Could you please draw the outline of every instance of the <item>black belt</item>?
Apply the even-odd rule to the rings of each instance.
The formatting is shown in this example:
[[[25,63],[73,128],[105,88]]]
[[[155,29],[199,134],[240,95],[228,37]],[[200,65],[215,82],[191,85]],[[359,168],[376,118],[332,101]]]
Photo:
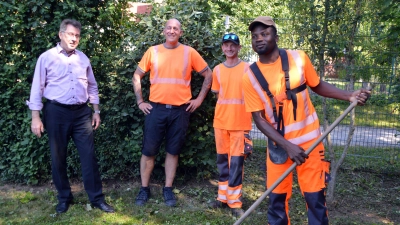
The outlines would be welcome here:
[[[47,100],[47,102],[48,102],[55,105],[65,108],[72,110],[76,110],[81,108],[85,106],[86,104],[87,106],[87,102],[82,104],[69,105],[60,103],[54,100]]]
[[[180,108],[188,106],[190,104],[185,104],[177,106],[177,105],[164,104],[152,102],[150,103],[161,106],[169,109],[176,108]]]

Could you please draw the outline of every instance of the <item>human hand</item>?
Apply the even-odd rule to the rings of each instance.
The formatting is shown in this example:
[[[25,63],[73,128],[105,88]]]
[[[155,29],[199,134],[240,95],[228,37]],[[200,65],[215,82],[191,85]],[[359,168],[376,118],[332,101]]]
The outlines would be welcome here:
[[[139,104],[138,107],[145,115],[150,114],[150,110],[151,111],[153,107],[151,106],[152,105],[146,102],[143,102]]]
[[[188,104],[190,105],[186,108],[186,111],[190,111],[192,113],[202,104],[202,100],[201,100],[197,98],[198,99],[193,99],[186,103]]]
[[[95,131],[98,127],[99,127],[101,122],[100,115],[99,113],[94,113],[92,119],[92,126]]]
[[[287,152],[290,159],[298,165],[300,165],[304,163],[305,161],[309,156],[305,153],[304,149],[296,145],[289,142],[289,146],[285,148],[284,148]]]
[[[45,132],[44,131],[43,123],[42,122],[40,118],[39,117],[37,118],[32,118],[31,127],[31,131],[39,138],[41,137],[41,133]]]
[[[351,103],[352,102],[356,100],[358,104],[358,105],[363,106],[369,98],[371,94],[371,90],[370,88],[368,89],[360,88],[362,89],[353,92],[350,98]]]

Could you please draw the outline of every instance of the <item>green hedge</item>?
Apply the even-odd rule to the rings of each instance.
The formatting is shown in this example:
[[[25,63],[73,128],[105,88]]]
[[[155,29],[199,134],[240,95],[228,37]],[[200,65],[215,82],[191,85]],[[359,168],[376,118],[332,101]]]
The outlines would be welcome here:
[[[184,32],[181,42],[197,49],[212,68],[223,59],[220,49],[219,37],[223,34],[223,28],[209,23],[223,24],[222,19],[213,13],[206,1],[168,1],[166,5],[154,5],[150,16],[139,16],[140,22],[132,21],[125,11],[127,1],[72,1],[39,0],[35,1],[0,2],[0,27],[2,31],[0,35],[0,105],[0,180],[34,184],[50,179],[50,157],[46,134],[39,140],[30,131],[30,112],[25,103],[29,96],[30,88],[36,61],[40,54],[52,47],[59,41],[58,32],[60,22],[66,18],[73,18],[83,23],[82,39],[78,48],[90,57],[99,88],[102,112],[102,125],[95,135],[95,143],[101,172],[103,179],[128,179],[138,175],[144,115],[137,108],[131,81],[132,76],[137,64],[148,47],[164,42],[161,32],[166,20],[175,17],[181,21]],[[203,177],[209,176],[215,169],[215,152],[212,123],[215,101],[209,93],[203,104],[191,117],[186,145],[180,160],[178,179],[182,179],[185,175]],[[80,177],[79,157],[72,141],[69,146],[68,169],[70,177]],[[193,96],[196,97],[203,81],[202,76],[193,73],[192,86]],[[147,99],[149,87],[149,79],[144,79],[144,98]],[[162,167],[165,154],[158,154],[157,159],[157,167]],[[155,175],[161,175],[161,170],[155,169]]]

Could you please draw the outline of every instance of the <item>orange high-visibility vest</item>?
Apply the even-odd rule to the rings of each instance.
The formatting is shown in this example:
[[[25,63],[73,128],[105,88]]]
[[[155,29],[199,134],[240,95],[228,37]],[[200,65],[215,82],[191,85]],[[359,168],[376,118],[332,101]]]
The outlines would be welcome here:
[[[319,127],[319,121],[314,107],[310,99],[308,90],[304,88],[304,90],[295,94],[297,99],[297,115],[285,116],[284,127],[285,127],[283,136],[289,141],[296,145],[300,145],[316,138],[321,134]],[[289,74],[290,72],[289,80],[291,89],[298,87],[305,83],[304,64],[298,52],[297,51],[287,50],[289,60],[294,60],[296,67],[290,69]],[[271,100],[266,94],[255,76],[251,70],[248,69],[249,79],[253,87],[260,97],[264,105],[265,110],[265,114],[271,124],[277,129],[278,125],[275,118]],[[293,107],[292,100],[285,98],[286,94],[286,91],[275,95],[274,101],[277,109],[280,105],[284,115],[293,114]],[[268,74],[263,75],[268,77]]]

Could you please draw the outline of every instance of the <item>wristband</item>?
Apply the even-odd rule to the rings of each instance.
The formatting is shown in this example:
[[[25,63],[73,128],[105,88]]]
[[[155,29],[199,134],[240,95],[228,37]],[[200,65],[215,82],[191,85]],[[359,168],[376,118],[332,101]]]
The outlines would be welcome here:
[[[143,101],[138,104],[137,105],[139,108],[140,104],[144,103],[144,101]]]

